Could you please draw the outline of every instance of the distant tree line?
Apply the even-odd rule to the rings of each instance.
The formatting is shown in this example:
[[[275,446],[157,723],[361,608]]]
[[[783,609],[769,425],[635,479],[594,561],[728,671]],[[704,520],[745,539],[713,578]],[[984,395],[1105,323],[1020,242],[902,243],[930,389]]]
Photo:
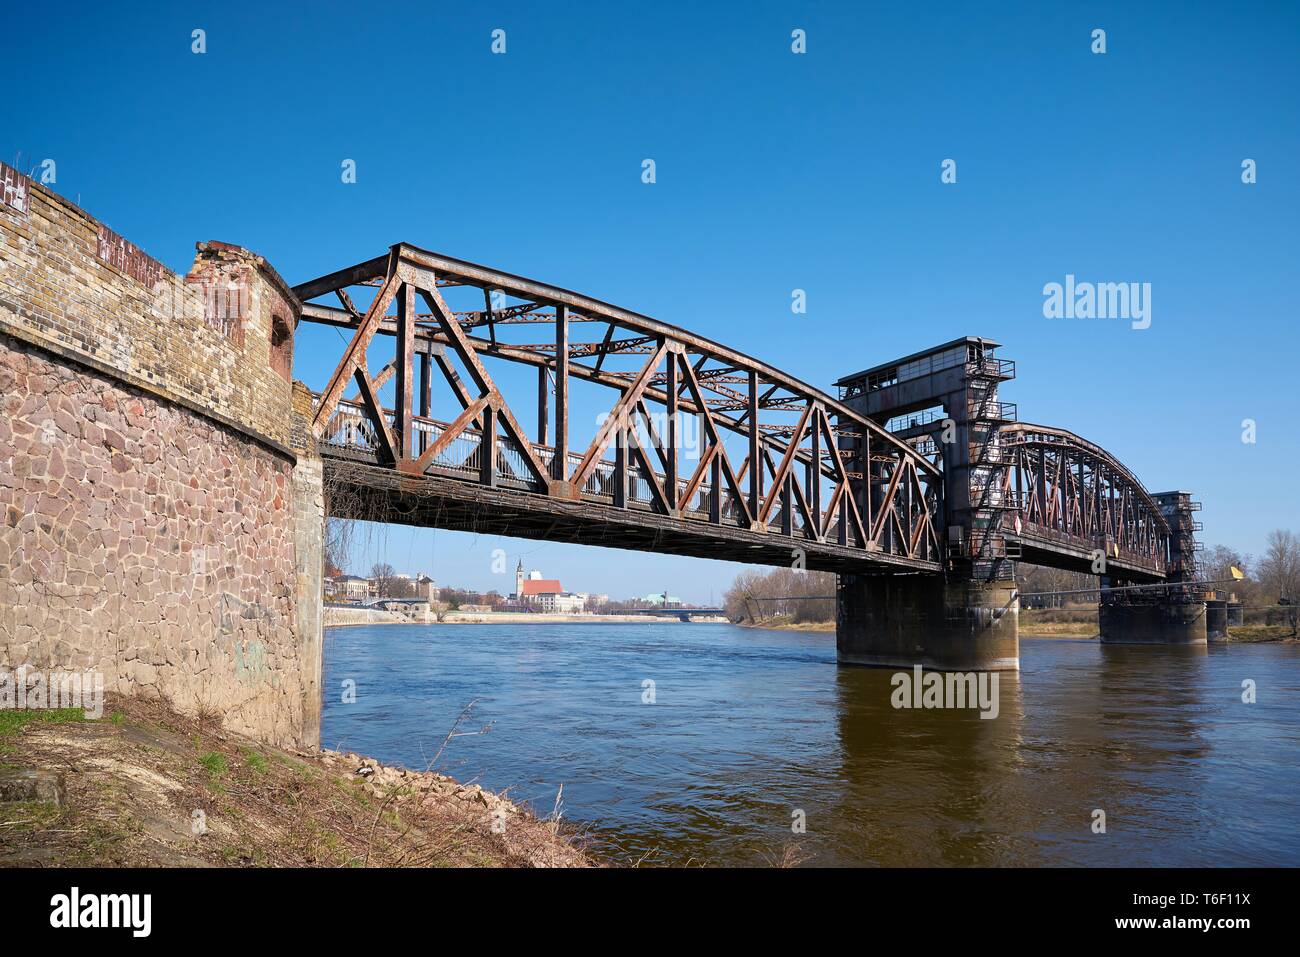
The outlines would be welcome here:
[[[1200,560],[1200,578],[1207,581],[1224,580],[1228,583],[1214,586],[1217,590],[1234,594],[1246,605],[1246,620],[1274,624],[1289,623],[1294,632],[1297,626],[1297,613],[1300,609],[1300,536],[1291,530],[1277,529],[1268,534],[1264,554],[1258,558],[1224,545],[1214,545],[1205,550]],[[1233,581],[1230,569],[1235,566],[1245,574],[1244,580]]]
[[[496,591],[480,592],[469,589],[450,587],[438,588],[438,599],[452,611],[468,605],[478,605],[487,606],[494,610],[506,603],[506,599]]]
[[[1097,604],[1097,594],[1059,594],[1098,587],[1098,576],[1086,573],[1070,571],[1018,562],[1015,573],[1018,590],[1022,595],[1021,608],[1062,608],[1073,605]],[[1046,592],[1054,594],[1033,594]]]
[[[617,614],[639,609],[650,608],[655,606],[641,598],[634,598],[630,599],[612,599],[599,604],[592,602],[588,604],[587,610],[597,614]]]
[[[836,576],[830,573],[800,570],[791,568],[776,568],[768,570],[749,569],[739,574],[724,597],[724,606],[727,616],[734,621],[753,623],[776,620],[800,623],[834,621],[836,613]]]

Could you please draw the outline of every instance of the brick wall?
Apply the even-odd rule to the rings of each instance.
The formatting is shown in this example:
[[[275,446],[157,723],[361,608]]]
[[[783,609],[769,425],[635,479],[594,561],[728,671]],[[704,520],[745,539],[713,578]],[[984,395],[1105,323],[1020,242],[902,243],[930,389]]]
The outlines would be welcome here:
[[[75,359],[88,361],[119,378],[233,424],[271,442],[284,444],[288,435],[292,338],[298,305],[287,286],[261,256],[219,241],[200,243],[189,275],[180,277],[68,201],[0,163],[0,330]]]

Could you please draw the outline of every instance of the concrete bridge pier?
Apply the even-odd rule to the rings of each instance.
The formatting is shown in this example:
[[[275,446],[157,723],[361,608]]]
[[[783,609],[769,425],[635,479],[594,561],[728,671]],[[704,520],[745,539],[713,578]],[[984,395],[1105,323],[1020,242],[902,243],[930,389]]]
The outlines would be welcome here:
[[[1144,600],[1136,598],[1105,600],[1098,606],[1100,642],[1111,644],[1159,644],[1190,645],[1207,643],[1207,606],[1205,601],[1180,595],[1161,596]]]
[[[1206,600],[1206,622],[1207,638],[1211,640],[1221,640],[1227,637],[1228,617],[1228,604],[1226,600]]]
[[[901,575],[839,576],[837,594],[837,648],[839,664],[908,669],[918,664],[926,668],[945,671],[1018,670],[1018,603],[1015,581],[949,581],[938,575]]]
[[[1199,502],[1193,502],[1189,491],[1178,490],[1157,493],[1153,495],[1170,530],[1166,582],[1177,587],[1158,590],[1103,593],[1098,611],[1100,642],[1111,644],[1149,644],[1194,645],[1206,644],[1210,633],[1204,589],[1191,584],[1198,576],[1195,533],[1201,526],[1193,517],[1201,507]],[[1133,584],[1104,575],[1101,582],[1103,588]],[[1215,623],[1216,629],[1226,633],[1226,620]]]
[[[1207,636],[1209,640],[1226,640],[1228,629],[1232,627],[1241,627],[1244,623],[1244,608],[1242,603],[1235,600],[1235,595],[1224,598],[1207,599],[1206,607]]]

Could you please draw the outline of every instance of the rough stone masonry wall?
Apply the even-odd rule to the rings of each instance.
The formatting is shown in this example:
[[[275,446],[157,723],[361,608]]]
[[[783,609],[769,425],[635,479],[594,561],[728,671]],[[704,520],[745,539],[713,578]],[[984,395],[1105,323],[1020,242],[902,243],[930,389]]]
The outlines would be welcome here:
[[[201,244],[191,276],[170,284],[162,267],[119,238],[103,243],[104,229],[66,200],[22,182],[26,208],[14,204],[13,189],[0,195],[0,671],[86,669],[102,671],[107,689],[167,695],[183,711],[216,713],[229,728],[280,744],[315,745],[319,740],[321,467],[293,411],[288,373],[295,300],[260,257],[224,244]],[[13,171],[0,168],[0,188],[15,182]]]

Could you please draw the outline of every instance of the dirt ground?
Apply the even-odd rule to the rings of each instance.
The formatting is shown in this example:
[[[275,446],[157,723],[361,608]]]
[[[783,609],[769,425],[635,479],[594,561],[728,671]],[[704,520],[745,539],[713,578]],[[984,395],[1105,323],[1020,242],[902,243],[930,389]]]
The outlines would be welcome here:
[[[541,820],[504,797],[435,773],[384,767],[357,755],[284,751],[222,731],[216,721],[180,716],[158,700],[109,697],[101,720],[86,720],[79,711],[0,711],[0,785],[35,770],[61,793],[62,800],[0,800],[0,866],[421,866],[592,866],[593,860],[581,850],[581,838],[555,820]]]

